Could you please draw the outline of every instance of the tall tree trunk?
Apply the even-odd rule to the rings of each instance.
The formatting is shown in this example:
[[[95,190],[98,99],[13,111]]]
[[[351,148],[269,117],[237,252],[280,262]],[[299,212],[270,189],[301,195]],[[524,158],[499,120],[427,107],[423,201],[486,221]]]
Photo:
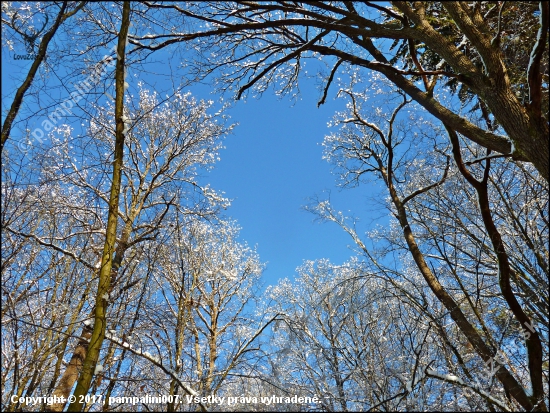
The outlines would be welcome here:
[[[115,251],[119,202],[123,161],[125,136],[125,124],[123,118],[125,82],[125,50],[130,20],[130,1],[124,1],[123,6],[122,19],[118,39],[116,73],[115,71],[116,87],[115,110],[116,131],[113,167],[113,177],[110,195],[108,219],[106,233],[106,238],[103,252],[97,293],[96,298],[94,327],[80,376],[73,394],[76,398],[69,406],[68,411],[75,412],[81,411],[83,404],[79,398],[87,394],[97,365],[102,344],[105,337],[106,323],[106,316],[112,273],[118,269],[113,261],[113,255]]]
[[[458,135],[451,129],[447,129],[453,148],[453,155],[460,172],[464,177],[475,189],[478,195],[479,209],[486,229],[493,246],[497,258],[499,269],[499,284],[504,298],[522,329],[526,344],[528,360],[528,367],[533,391],[532,400],[534,407],[533,411],[547,411],[544,396],[543,373],[543,352],[541,340],[530,319],[517,300],[512,290],[510,282],[511,270],[508,257],[502,237],[494,222],[490,206],[487,182],[489,177],[490,159],[486,159],[486,165],[483,180],[479,181],[471,175],[463,163],[460,149]]]
[[[175,353],[174,357],[175,363],[175,367],[174,371],[179,374],[181,370],[181,358],[183,353],[183,349],[185,328],[187,321],[191,316],[192,308],[190,305],[190,300],[184,290],[185,286],[185,272],[182,267],[182,278],[178,301],[178,312],[175,333]],[[176,380],[172,379],[169,390],[169,395],[173,396],[178,394],[178,384]],[[172,412],[176,411],[177,405],[174,401],[167,403],[167,411]],[[191,296],[192,290],[189,296]]]
[[[67,336],[63,341],[55,367],[55,372],[49,387],[51,392],[52,396],[56,396],[61,400],[66,400],[70,395],[72,388],[78,377],[79,372],[85,357],[88,344],[92,331],[91,325],[84,325],[80,334],[76,347],[70,360],[57,385],[55,386],[63,358],[70,336]],[[76,322],[84,305],[87,301],[86,297],[89,292],[90,288],[89,283],[84,292],[83,296],[79,302],[74,315],[71,319],[71,325]],[[45,407],[47,411],[62,412],[67,402],[63,403],[56,403]],[[73,332],[71,327],[69,334]]]
[[[391,164],[387,171],[379,160],[381,170],[389,190],[392,201],[397,211],[397,215],[401,228],[409,250],[420,272],[430,288],[439,301],[443,304],[448,311],[452,319],[471,344],[483,361],[487,363],[495,362],[496,352],[489,346],[485,342],[476,329],[470,322],[464,314],[459,305],[448,292],[433,273],[425,259],[423,254],[418,246],[414,235],[409,224],[405,206],[393,184]],[[531,399],[526,393],[524,388],[506,368],[506,367],[499,364],[495,374],[508,394],[512,396],[525,410],[529,411],[533,410],[534,406]]]
[[[90,338],[91,338],[93,330],[90,322],[90,325],[85,325],[83,328],[76,347],[70,360],[55,390],[52,395],[59,397],[62,400],[66,400],[70,395],[70,393],[77,379],[86,356]],[[57,403],[51,405],[48,410],[55,412],[62,412],[67,402]]]

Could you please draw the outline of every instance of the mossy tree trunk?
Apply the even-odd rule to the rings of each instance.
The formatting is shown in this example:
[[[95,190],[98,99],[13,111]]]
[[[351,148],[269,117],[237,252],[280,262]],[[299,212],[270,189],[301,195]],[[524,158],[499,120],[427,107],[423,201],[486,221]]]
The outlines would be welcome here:
[[[75,412],[81,411],[83,406],[80,398],[87,394],[97,365],[101,348],[105,337],[106,325],[106,317],[112,272],[118,270],[119,262],[114,262],[113,255],[115,251],[118,218],[119,200],[121,189],[121,182],[125,137],[125,124],[123,118],[125,82],[125,50],[130,20],[130,2],[126,0],[123,4],[122,19],[118,39],[116,72],[115,73],[116,85],[115,112],[116,130],[112,182],[109,203],[109,209],[105,243],[103,252],[97,292],[96,297],[94,326],[79,379],[73,394],[76,398],[69,406],[68,411]]]

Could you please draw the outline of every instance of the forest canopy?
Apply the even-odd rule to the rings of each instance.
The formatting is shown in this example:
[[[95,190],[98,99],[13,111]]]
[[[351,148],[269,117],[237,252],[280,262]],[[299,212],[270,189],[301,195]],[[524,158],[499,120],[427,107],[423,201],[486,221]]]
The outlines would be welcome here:
[[[350,1],[122,2],[55,1],[51,2],[2,2],[2,310],[2,411],[549,411],[548,193],[549,165],[548,69],[549,13],[547,2],[354,2]],[[240,135],[230,116],[240,101],[256,102],[271,96],[290,103],[299,98],[318,108],[339,102],[324,136],[315,137],[340,189],[360,188],[371,201],[361,209],[340,208],[325,194],[302,193],[310,219],[338,227],[352,244],[345,262],[306,257],[293,274],[281,274],[268,286],[261,277],[268,263],[242,238],[239,223],[232,217],[231,194],[212,186],[208,174],[218,164],[229,135]],[[315,96],[301,92],[311,83],[318,87]],[[287,121],[273,112],[278,124]]]

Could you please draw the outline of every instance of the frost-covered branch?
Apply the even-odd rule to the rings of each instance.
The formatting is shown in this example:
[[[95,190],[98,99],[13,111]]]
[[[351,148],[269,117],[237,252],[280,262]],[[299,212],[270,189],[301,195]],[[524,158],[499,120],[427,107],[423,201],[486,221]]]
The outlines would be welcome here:
[[[177,381],[178,385],[188,394],[194,396],[200,396],[197,392],[189,386],[180,380],[177,374],[171,369],[163,365],[161,360],[158,358],[153,356],[147,352],[143,352],[140,350],[136,349],[130,344],[124,341],[120,341],[117,337],[108,332],[105,333],[105,338],[113,343],[126,350],[136,355],[145,359],[151,363],[158,367],[173,379]],[[198,403],[203,411],[208,411],[208,407],[200,402]]]
[[[497,406],[504,411],[511,411],[505,402],[496,398],[485,391],[478,385],[471,385],[466,383],[458,377],[452,374],[440,374],[430,369],[426,369],[425,372],[426,376],[438,379],[447,382],[451,384],[456,385],[467,388],[478,394],[488,401]]]
[[[46,247],[51,248],[72,258],[76,261],[81,263],[90,269],[95,271],[96,267],[75,253],[71,251],[69,251],[54,244],[46,241],[39,237],[34,234],[28,234],[24,233],[14,230],[8,226],[5,229],[12,233],[16,235],[35,240],[39,244]]]

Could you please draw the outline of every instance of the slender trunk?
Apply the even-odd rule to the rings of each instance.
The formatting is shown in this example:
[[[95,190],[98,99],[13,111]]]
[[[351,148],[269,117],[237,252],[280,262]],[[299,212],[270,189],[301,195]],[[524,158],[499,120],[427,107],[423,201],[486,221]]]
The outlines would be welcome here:
[[[479,181],[472,176],[463,163],[457,134],[452,129],[447,129],[453,148],[453,154],[459,170],[464,177],[475,189],[478,195],[479,207],[485,228],[491,240],[497,259],[499,267],[499,284],[502,294],[514,316],[522,327],[527,349],[528,367],[533,391],[532,400],[534,406],[534,411],[547,411],[544,399],[543,370],[542,366],[543,360],[543,351],[539,335],[533,326],[532,321],[526,314],[512,291],[510,280],[512,272],[503,240],[493,220],[489,200],[487,181],[489,177],[490,159],[487,159],[483,180]]]
[[[123,120],[125,72],[125,50],[130,19],[130,1],[124,1],[123,8],[121,26],[118,38],[116,73],[115,75],[116,81],[115,116],[116,126],[115,149],[113,165],[113,175],[109,204],[109,209],[105,243],[102,260],[95,306],[95,318],[94,327],[80,376],[73,394],[77,399],[69,405],[68,411],[75,412],[80,412],[84,404],[80,402],[80,397],[87,394],[95,371],[101,348],[105,336],[106,324],[106,313],[108,305],[108,297],[111,281],[112,271],[117,269],[113,262],[113,254],[115,250],[119,204],[125,136],[125,125]]]
[[[440,283],[429,267],[424,257],[417,244],[413,233],[410,227],[405,207],[398,195],[391,178],[391,170],[388,171],[381,165],[382,172],[390,193],[391,198],[393,203],[396,208],[400,225],[403,230],[404,236],[409,250],[419,270],[436,297],[445,307],[448,310],[451,317],[461,331],[473,346],[479,356],[487,363],[495,362],[495,351],[488,346],[475,328],[468,320],[454,299]],[[531,411],[534,406],[531,400],[527,395],[524,388],[504,366],[498,365],[495,375],[503,385],[506,391],[526,410]]]
[[[116,372],[112,375],[106,390],[104,393],[104,398],[103,411],[107,411],[111,409],[110,408],[108,401],[117,382],[117,378],[119,377],[119,374],[127,353],[127,349],[124,347],[120,356],[116,370]],[[135,312],[129,331],[128,335],[132,335],[134,333],[137,322],[139,317],[140,311],[144,298],[148,284],[148,281],[151,274],[151,270],[149,269],[143,282],[142,290],[141,290]]]
[[[347,407],[346,396],[344,388],[345,381],[343,380],[342,375],[340,371],[340,366],[337,349],[338,347],[335,336],[333,332],[333,326],[332,319],[330,316],[328,319],[329,334],[328,338],[330,342],[332,361],[333,370],[333,374],[338,393],[339,402],[343,412],[347,412],[348,411]],[[328,308],[329,315],[332,310],[329,306]]]
[[[2,127],[0,149],[0,153],[3,151],[4,145],[10,134],[13,123],[22,103],[25,94],[31,85],[41,64],[45,58],[48,46],[61,24],[69,17],[73,15],[84,6],[85,2],[81,2],[72,12],[65,13],[68,2],[64,1],[53,25],[47,33],[43,37],[39,47],[38,52],[25,79],[22,84],[17,90],[13,101]]]
[[[203,377],[202,356],[198,329],[194,323],[193,318],[189,321],[193,322],[192,331],[194,338],[194,348],[197,367],[196,369],[199,382],[199,386],[198,391],[202,395],[204,391],[204,383],[202,379]]]
[[[175,353],[174,357],[175,363],[175,369],[176,374],[179,374],[181,367],[181,359],[183,351],[183,345],[185,325],[187,318],[191,315],[192,309],[191,307],[187,305],[186,294],[184,294],[185,276],[185,272],[183,272],[182,281],[178,302],[178,315],[175,333]],[[169,395],[174,396],[178,394],[178,383],[174,378],[170,383]],[[176,411],[177,406],[174,401],[167,403],[167,411],[170,412]]]
[[[91,325],[85,325],[82,330],[80,337],[69,364],[65,370],[53,394],[57,396],[62,400],[67,400],[74,385],[77,380],[87,354],[90,340],[93,333],[93,329]],[[111,295],[117,284],[117,276],[120,264],[126,252],[127,241],[130,235],[132,225],[128,224],[123,232],[122,238],[117,248],[112,267],[110,285],[107,295]],[[49,410],[52,411],[61,412],[65,408],[66,402],[50,405]],[[85,297],[79,304],[78,311],[74,314],[79,314],[86,300]],[[88,319],[94,318],[95,314],[95,307],[89,315]],[[84,292],[86,297],[90,289],[89,285]],[[73,318],[72,323],[76,322]]]
[[[211,327],[211,331],[209,339],[209,365],[208,376],[206,380],[205,387],[206,391],[211,393],[212,389],[213,378],[215,372],[216,360],[218,356],[217,351],[217,333],[218,335],[217,323],[214,323]]]

